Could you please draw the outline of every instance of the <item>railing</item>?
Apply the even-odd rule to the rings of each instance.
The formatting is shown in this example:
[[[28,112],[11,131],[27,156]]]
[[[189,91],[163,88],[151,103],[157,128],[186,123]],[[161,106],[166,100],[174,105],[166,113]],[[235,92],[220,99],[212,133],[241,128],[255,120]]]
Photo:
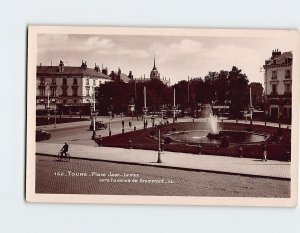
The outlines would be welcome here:
[[[271,92],[270,95],[273,96],[277,96],[278,94],[277,90],[276,92]]]

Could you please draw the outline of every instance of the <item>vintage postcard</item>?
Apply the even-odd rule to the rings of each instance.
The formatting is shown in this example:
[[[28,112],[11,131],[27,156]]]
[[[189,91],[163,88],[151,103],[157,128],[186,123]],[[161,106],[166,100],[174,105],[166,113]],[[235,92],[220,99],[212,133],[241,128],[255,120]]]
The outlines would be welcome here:
[[[50,26],[28,26],[27,122],[26,201],[34,202],[139,204],[254,206],[272,206],[295,207],[297,203],[299,124],[299,32],[295,30],[261,30],[166,28],[141,28]]]

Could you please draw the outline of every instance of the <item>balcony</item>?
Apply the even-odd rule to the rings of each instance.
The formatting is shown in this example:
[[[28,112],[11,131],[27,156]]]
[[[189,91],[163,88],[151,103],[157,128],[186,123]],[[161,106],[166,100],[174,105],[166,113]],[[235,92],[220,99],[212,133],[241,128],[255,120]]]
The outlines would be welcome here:
[[[270,95],[271,97],[275,97],[278,96],[278,92],[277,91],[275,92],[271,92]]]

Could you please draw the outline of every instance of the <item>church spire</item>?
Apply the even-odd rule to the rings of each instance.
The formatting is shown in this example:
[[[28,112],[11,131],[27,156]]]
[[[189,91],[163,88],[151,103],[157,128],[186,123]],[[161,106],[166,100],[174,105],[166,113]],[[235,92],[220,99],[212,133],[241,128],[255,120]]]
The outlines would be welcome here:
[[[154,65],[153,69],[156,69],[155,62],[155,52],[154,54]]]

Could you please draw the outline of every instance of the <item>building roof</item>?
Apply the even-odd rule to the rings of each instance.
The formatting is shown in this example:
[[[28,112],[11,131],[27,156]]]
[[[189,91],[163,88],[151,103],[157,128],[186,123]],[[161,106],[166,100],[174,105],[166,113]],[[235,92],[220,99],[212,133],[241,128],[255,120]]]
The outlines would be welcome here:
[[[87,76],[96,77],[104,79],[108,79],[111,80],[111,78],[101,72],[97,72],[95,69],[89,68],[83,69],[82,67],[64,66],[62,72],[59,72],[59,70],[58,66],[37,66],[37,75],[78,75]]]
[[[279,56],[274,59],[276,59],[278,64],[280,64],[285,63],[285,59],[288,58],[293,58],[293,56],[292,52],[288,51],[290,52],[284,52]]]
[[[120,75],[120,80],[124,81],[123,82],[127,83],[131,80],[126,74],[122,73]]]

